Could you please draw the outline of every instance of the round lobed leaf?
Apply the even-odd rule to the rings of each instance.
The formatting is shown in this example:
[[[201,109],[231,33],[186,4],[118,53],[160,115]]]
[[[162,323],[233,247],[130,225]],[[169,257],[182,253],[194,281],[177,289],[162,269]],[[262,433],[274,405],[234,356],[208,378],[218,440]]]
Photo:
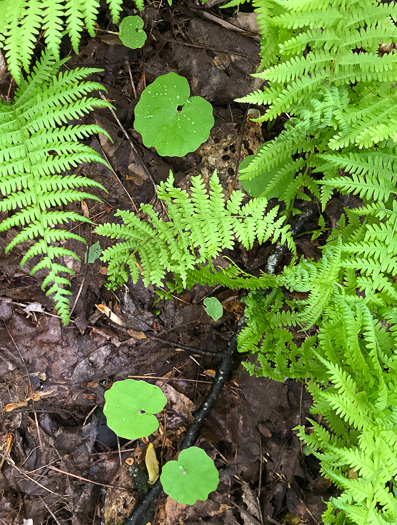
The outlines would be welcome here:
[[[210,131],[214,124],[213,110],[211,104],[201,97],[189,97],[190,91],[189,85],[186,79],[173,72],[159,77],[149,86],[143,92],[135,110],[135,118],[134,127],[142,136],[143,143],[148,147],[155,147],[159,154],[163,156],[176,156],[181,157],[197,149],[202,143],[208,139]]]
[[[164,407],[166,403],[166,398],[160,388],[144,381],[128,380],[115,382],[110,389],[105,393],[105,400],[104,413],[107,419],[108,426],[119,436],[123,438],[133,440],[148,436],[158,428],[158,420],[153,414],[160,412]]]
[[[121,22],[119,28],[119,37],[125,46],[134,49],[141,48],[144,44],[147,38],[145,31],[143,30],[144,22],[141,17],[137,16],[126,16]]]
[[[197,447],[191,447],[182,451],[179,456],[178,461],[169,461],[164,465],[160,479],[165,493],[175,500],[179,503],[193,505],[198,500],[206,500],[210,492],[216,490],[219,482],[219,474],[211,458],[201,449]]]

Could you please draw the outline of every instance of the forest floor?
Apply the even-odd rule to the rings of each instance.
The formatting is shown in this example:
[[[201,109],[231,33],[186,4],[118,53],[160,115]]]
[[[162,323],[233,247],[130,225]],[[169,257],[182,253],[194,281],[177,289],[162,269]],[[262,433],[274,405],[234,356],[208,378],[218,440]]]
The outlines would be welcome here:
[[[105,289],[106,271],[99,259],[91,264],[84,264],[86,246],[73,246],[83,262],[74,264],[72,323],[62,326],[51,301],[40,289],[40,276],[30,277],[28,267],[20,270],[19,261],[27,246],[22,246],[0,259],[0,524],[30,524],[117,525],[130,515],[136,493],[124,462],[131,457],[142,463],[148,440],[125,442],[108,429],[103,413],[104,393],[115,380],[140,377],[162,388],[168,399],[167,409],[160,414],[160,429],[151,437],[161,464],[174,457],[197,408],[210,388],[221,355],[243,312],[243,294],[220,288],[196,287],[168,301],[155,302],[158,295],[141,284],[127,286],[115,293]],[[117,209],[134,209],[142,203],[155,202],[155,184],[165,180],[171,169],[181,187],[188,187],[191,176],[201,173],[206,178],[216,169],[227,194],[239,187],[238,166],[241,160],[282,129],[282,118],[267,130],[247,119],[247,107],[233,101],[260,87],[259,80],[250,76],[259,66],[259,41],[253,13],[243,12],[231,19],[232,12],[203,6],[197,0],[175,1],[172,7],[165,2],[148,1],[143,14],[148,39],[142,49],[132,50],[122,46],[105,10],[101,14],[96,38],[83,37],[78,56],[71,53],[68,41],[63,42],[63,55],[72,55],[67,67],[89,66],[104,69],[93,77],[105,86],[118,118],[108,109],[98,110],[90,119],[109,131],[114,143],[103,136],[93,137],[89,144],[111,164],[112,171],[101,165],[82,165],[79,171],[105,185],[108,195],[99,194],[103,202],[82,202],[82,210],[96,223],[111,222]],[[251,357],[237,355],[234,371],[205,422],[198,443],[213,458],[220,472],[220,485],[207,501],[188,507],[160,495],[152,523],[158,525],[197,524],[204,523],[213,525],[320,524],[326,501],[333,489],[320,475],[317,460],[304,454],[293,427],[306,421],[311,403],[303,385],[292,381],[280,383],[247,375],[240,361]],[[181,158],[160,158],[155,150],[143,148],[139,135],[132,129],[134,108],[143,89],[157,77],[171,71],[187,77],[193,95],[203,96],[214,105],[215,124],[208,141],[195,152]],[[241,248],[228,255],[243,268],[257,273],[263,268],[272,247],[266,245],[247,252]],[[217,323],[206,314],[202,302],[208,295],[220,299],[225,313]],[[306,234],[297,238],[298,254],[317,258],[319,246]],[[103,249],[108,241],[95,235],[91,226],[81,223],[74,228],[92,246],[98,241]],[[0,79],[1,95],[12,97],[15,86],[6,72]],[[333,223],[343,205],[335,199],[327,208],[326,221]],[[0,235],[2,249],[15,232],[8,232]],[[96,305],[115,314],[113,323]],[[305,225],[306,232],[314,228],[314,224]],[[291,260],[285,255],[282,265]]]

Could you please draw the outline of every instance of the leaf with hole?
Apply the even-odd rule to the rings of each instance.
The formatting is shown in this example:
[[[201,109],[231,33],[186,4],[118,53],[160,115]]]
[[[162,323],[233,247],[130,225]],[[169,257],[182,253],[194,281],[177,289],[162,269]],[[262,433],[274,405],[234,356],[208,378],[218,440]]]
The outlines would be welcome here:
[[[135,117],[134,128],[141,134],[144,145],[148,147],[155,147],[159,154],[163,156],[174,156],[181,157],[197,149],[209,137],[210,131],[214,124],[212,105],[202,97],[190,97],[190,88],[186,79],[173,72],[159,77],[143,91],[135,110]]]
[[[197,447],[191,447],[182,451],[179,456],[178,461],[170,461],[164,465],[160,478],[164,491],[173,499],[179,503],[193,505],[198,500],[206,500],[210,492],[216,490],[219,482],[219,474],[212,459],[201,449]]]
[[[215,321],[217,321],[222,317],[223,313],[223,309],[222,305],[219,300],[214,297],[209,297],[205,299],[204,299],[203,303],[205,307],[206,313]]]
[[[133,440],[148,436],[158,428],[158,420],[153,414],[160,412],[164,407],[166,403],[166,398],[160,388],[143,381],[139,381],[128,379],[127,380],[115,382],[112,386],[105,394],[105,400],[104,413],[107,419],[107,424],[118,436],[126,439]]]
[[[141,17],[137,16],[126,16],[121,22],[119,28],[119,37],[125,46],[133,49],[142,48],[147,38],[146,32],[143,30],[144,22]]]

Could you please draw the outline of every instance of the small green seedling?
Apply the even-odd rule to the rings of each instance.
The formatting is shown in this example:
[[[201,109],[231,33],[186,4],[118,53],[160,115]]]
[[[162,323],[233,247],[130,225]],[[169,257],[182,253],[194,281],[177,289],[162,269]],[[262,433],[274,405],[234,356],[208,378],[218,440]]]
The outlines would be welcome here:
[[[209,137],[210,131],[214,124],[212,105],[202,97],[190,97],[190,88],[186,79],[172,72],[159,77],[149,86],[143,92],[135,110],[135,120],[134,127],[142,136],[143,143],[148,147],[155,147],[159,154],[163,156],[174,156],[181,157],[197,149]]]
[[[164,491],[173,499],[179,503],[193,505],[198,500],[206,500],[210,492],[216,490],[219,482],[219,474],[212,459],[201,449],[197,447],[191,447],[182,451],[179,456],[178,461],[170,461],[164,465],[160,478]]]
[[[144,22],[141,17],[137,16],[126,16],[121,22],[119,28],[119,37],[125,46],[130,48],[135,49],[143,47],[146,40],[147,36],[144,30],[143,31]]]
[[[217,321],[222,317],[223,313],[223,309],[222,305],[219,300],[214,297],[210,297],[205,299],[204,299],[203,303],[205,307],[206,312],[213,320]]]
[[[129,380],[115,382],[110,389],[105,393],[105,400],[104,413],[107,419],[108,426],[119,436],[126,439],[133,440],[148,436],[156,430],[159,426],[157,418],[153,414],[160,412],[164,407],[166,403],[166,398],[160,388],[143,381]]]
[[[85,257],[85,263],[92,264],[99,258],[103,250],[98,240],[97,242],[90,246],[87,250]]]
[[[143,381],[129,380],[115,382],[105,394],[106,403],[104,409],[108,426],[120,437],[133,440],[147,436],[158,428],[158,422],[153,414],[162,410],[166,403],[166,398],[160,389]],[[202,449],[195,447],[190,447],[180,453],[178,461],[171,461],[165,464],[160,478],[164,491],[173,499],[180,503],[192,505],[198,500],[206,500],[210,492],[216,490],[219,482],[219,474],[213,462]],[[146,463],[150,463],[150,470],[153,470],[153,464],[157,462],[153,446],[149,447],[151,455],[150,461],[146,457]],[[155,481],[156,476],[152,475],[151,480]]]

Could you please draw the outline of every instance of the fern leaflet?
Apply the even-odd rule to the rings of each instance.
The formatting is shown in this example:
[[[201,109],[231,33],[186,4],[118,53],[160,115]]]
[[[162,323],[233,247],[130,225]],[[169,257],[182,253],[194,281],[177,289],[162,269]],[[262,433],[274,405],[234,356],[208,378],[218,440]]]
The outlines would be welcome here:
[[[62,274],[74,275],[72,270],[59,262],[65,256],[77,257],[72,250],[61,246],[70,239],[85,242],[81,237],[61,228],[62,224],[67,225],[72,221],[91,222],[85,217],[70,211],[57,211],[53,208],[86,198],[99,198],[78,189],[91,186],[103,189],[101,185],[83,176],[57,174],[75,167],[82,162],[104,162],[98,153],[77,141],[94,133],[106,133],[96,125],[63,125],[69,120],[79,117],[97,107],[109,106],[108,102],[84,96],[94,89],[104,89],[100,84],[90,81],[76,82],[97,70],[87,68],[56,74],[62,62],[56,61],[50,53],[46,53],[27,79],[21,81],[12,104],[0,101],[0,176],[0,191],[4,198],[0,202],[1,212],[14,212],[0,223],[0,232],[14,228],[20,230],[6,248],[6,253],[22,242],[29,241],[31,245],[20,263],[25,265],[31,258],[41,257],[32,269],[31,275],[46,268],[48,274],[43,283],[43,289],[49,287],[47,294],[53,295],[57,311],[64,323],[69,322],[69,309],[68,296],[72,293],[66,288],[71,284]]]

